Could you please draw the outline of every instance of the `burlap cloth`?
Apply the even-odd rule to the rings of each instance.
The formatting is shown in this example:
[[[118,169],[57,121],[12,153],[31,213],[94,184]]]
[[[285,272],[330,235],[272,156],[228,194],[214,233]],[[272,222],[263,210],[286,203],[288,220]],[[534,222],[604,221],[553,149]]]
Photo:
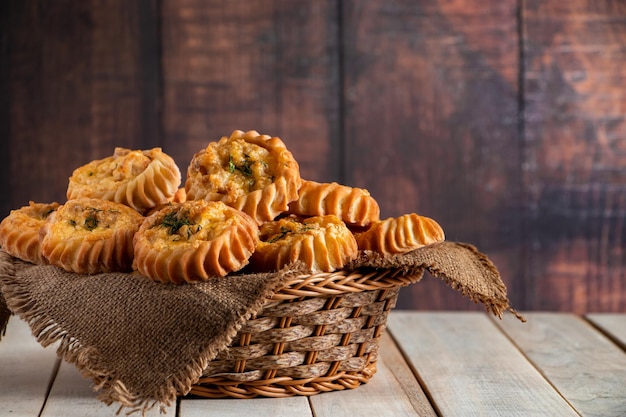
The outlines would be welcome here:
[[[101,400],[108,404],[119,403],[121,407],[144,411],[156,405],[167,405],[179,395],[187,394],[210,360],[228,345],[248,318],[261,310],[265,302],[292,278],[306,272],[296,267],[269,274],[246,274],[229,276],[200,284],[179,286],[159,284],[137,274],[113,273],[94,275],[81,275],[65,272],[53,266],[37,266],[18,260],[0,249],[0,334],[4,333],[11,311],[27,322],[43,347],[59,341],[57,353],[66,361],[76,366],[82,374],[92,380]],[[498,316],[507,310],[521,318],[509,305],[505,287],[495,266],[471,245],[453,242],[444,242],[401,255],[386,257],[364,252],[348,269],[395,269],[404,274],[413,276],[411,283],[419,281],[426,270],[476,302],[482,302],[488,310]]]

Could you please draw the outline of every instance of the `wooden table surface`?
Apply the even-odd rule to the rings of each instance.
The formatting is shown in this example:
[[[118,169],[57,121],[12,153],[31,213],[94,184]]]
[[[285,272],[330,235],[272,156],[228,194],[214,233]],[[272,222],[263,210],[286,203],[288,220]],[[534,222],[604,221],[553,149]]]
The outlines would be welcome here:
[[[389,316],[388,331],[382,342],[377,373],[369,383],[353,390],[320,394],[312,397],[294,397],[285,399],[217,400],[183,398],[167,410],[167,415],[176,417],[253,415],[277,417],[404,416],[626,416],[626,314],[591,314],[583,317],[562,313],[526,313],[527,323],[522,324],[508,315],[501,321],[482,313],[470,312],[415,312],[395,311]],[[57,359],[54,348],[42,348],[31,335],[27,325],[14,316],[0,345],[0,416],[61,416],[65,417],[114,416],[117,408],[99,402],[88,381],[81,378],[75,368]],[[160,415],[156,409],[148,415]]]

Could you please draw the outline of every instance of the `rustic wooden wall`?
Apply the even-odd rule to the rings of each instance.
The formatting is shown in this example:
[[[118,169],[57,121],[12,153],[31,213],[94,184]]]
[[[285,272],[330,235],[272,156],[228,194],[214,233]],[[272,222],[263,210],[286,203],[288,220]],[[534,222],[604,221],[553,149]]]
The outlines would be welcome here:
[[[576,311],[626,311],[626,72],[626,2],[619,0],[369,0],[227,0],[99,0],[83,1],[7,0],[0,5],[0,177],[2,217],[30,201],[63,201],[69,175],[76,166],[111,154],[115,145],[137,149],[162,146],[184,170],[194,152],[235,129],[252,129],[282,137],[299,161],[303,177],[368,188],[379,201],[384,217],[415,211],[439,220],[449,239],[474,243],[498,264],[515,306],[521,309]],[[430,309],[481,309],[430,277],[401,292],[400,307]]]

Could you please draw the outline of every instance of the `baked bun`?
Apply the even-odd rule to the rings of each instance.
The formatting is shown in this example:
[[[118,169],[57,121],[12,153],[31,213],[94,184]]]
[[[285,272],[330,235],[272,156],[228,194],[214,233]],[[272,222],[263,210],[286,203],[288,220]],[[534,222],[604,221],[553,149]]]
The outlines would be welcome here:
[[[261,135],[255,131],[244,132],[236,129],[229,137],[222,137],[219,141],[210,143],[207,147],[194,155],[188,168],[185,186],[188,200],[222,201],[228,205],[244,212],[256,220],[257,224],[272,220],[288,209],[288,204],[297,199],[301,181],[298,164],[290,152],[280,138]]]
[[[166,207],[170,205],[178,203],[182,203],[186,201],[186,193],[184,188],[179,188],[177,192],[173,196],[170,200],[165,203],[160,204],[149,210],[145,215],[149,216]]]
[[[86,274],[117,271],[131,271],[133,254],[132,239],[144,218],[137,211],[125,205],[105,200],[89,198],[80,198],[68,201],[51,214],[40,230],[40,242],[42,255],[52,264],[71,272]]]
[[[185,202],[168,206],[146,218],[134,238],[134,268],[144,275],[156,281],[179,284],[205,281],[213,277],[219,277],[240,269],[248,264],[249,258],[255,247],[258,240],[258,226],[252,218],[240,211],[228,206],[222,202],[213,202],[202,200],[189,200]]]
[[[85,197],[102,199],[124,204],[133,208],[141,213],[145,213],[152,208],[169,201],[177,191],[181,183],[181,173],[174,160],[159,148],[155,148],[148,150],[132,150],[116,146],[113,156],[93,161],[74,170],[69,182],[67,193],[68,200]]]
[[[29,205],[16,210],[12,210],[9,215],[0,222],[0,247],[11,255],[25,261],[37,264],[48,264],[47,260],[42,256],[39,243],[39,231],[51,213],[58,209],[59,203],[35,203],[30,200]]]
[[[322,183],[303,179],[298,198],[289,205],[289,213],[305,216],[322,216],[332,214],[337,216],[349,226],[358,226],[363,227],[380,220],[380,210],[377,202],[367,190],[342,185],[335,182],[329,183]]]
[[[341,268],[349,261],[356,257],[358,250],[355,238],[345,224],[335,215],[309,217],[304,219],[292,215],[278,220],[265,223],[260,228],[260,241],[251,259],[251,267],[257,271],[268,271],[277,270],[288,264],[300,261],[313,272],[331,272]]]
[[[385,254],[395,254],[408,252],[415,249],[445,240],[445,235],[443,229],[435,220],[413,213],[394,218],[390,218],[373,224],[370,228],[363,232],[355,233],[355,237],[360,250],[370,250]]]
[[[182,203],[186,201],[187,200],[186,191],[184,187],[178,189],[175,193],[172,198],[172,202],[177,203]]]

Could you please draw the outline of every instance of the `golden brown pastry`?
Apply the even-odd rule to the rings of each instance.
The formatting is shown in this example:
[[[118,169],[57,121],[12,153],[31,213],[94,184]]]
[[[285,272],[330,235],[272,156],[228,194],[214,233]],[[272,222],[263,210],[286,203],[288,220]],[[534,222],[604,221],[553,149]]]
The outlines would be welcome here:
[[[370,250],[385,254],[391,254],[404,253],[418,248],[445,240],[445,235],[443,230],[439,224],[433,219],[422,216],[415,213],[411,213],[394,218],[389,218],[383,221],[375,223],[367,230],[359,233],[355,233],[357,243],[360,250]]]
[[[71,272],[86,274],[93,274],[102,272],[131,271],[133,254],[132,239],[144,218],[137,211],[123,204],[100,199],[81,198],[68,201],[51,214],[40,230],[40,242],[42,255],[52,264]]]
[[[0,247],[13,256],[28,262],[36,264],[48,264],[47,260],[41,256],[41,252],[39,242],[39,231],[51,213],[58,209],[59,204],[55,202],[50,204],[44,203],[35,203],[31,200],[28,205],[16,210],[12,210],[9,215],[0,222]]]
[[[256,220],[259,225],[266,221],[272,220],[287,209],[290,202],[297,199],[301,181],[298,164],[280,138],[261,135],[255,131],[244,132],[236,129],[229,137],[222,137],[219,141],[210,143],[207,148],[195,154],[189,165],[185,187],[188,200],[204,199],[210,201],[222,201],[231,206],[246,213]]]
[[[380,210],[377,202],[367,190],[342,185],[335,182],[329,183],[321,183],[303,179],[302,185],[298,192],[299,196],[297,200],[289,204],[289,213],[305,216],[320,216],[334,214],[350,226],[365,226],[380,220]]]
[[[311,217],[302,219],[294,215],[265,223],[260,228],[260,241],[251,259],[251,267],[258,271],[266,271],[277,270],[286,265],[299,261],[303,263],[313,272],[331,272],[341,268],[349,261],[356,257],[358,250],[355,238],[345,224],[336,216],[332,215]]]
[[[179,188],[175,193],[172,198],[172,202],[177,203],[182,203],[186,201],[187,199],[185,188],[183,187],[184,188]]]
[[[179,188],[179,190],[174,194],[170,200],[165,203],[160,204],[154,207],[148,211],[145,215],[149,216],[166,207],[178,203],[182,203],[186,201],[186,193],[184,188]]]
[[[247,265],[258,240],[258,226],[252,218],[240,211],[228,206],[222,202],[211,202],[203,200],[189,200],[183,203],[167,206],[147,218],[141,226],[134,239],[135,257],[133,267],[142,274],[156,281],[179,284],[204,281],[214,277],[219,277],[240,269]]]
[[[161,148],[155,148],[148,150],[133,150],[117,147],[112,156],[102,159],[93,161],[74,170],[69,182],[67,193],[68,200],[84,197],[103,199],[127,205],[143,214],[152,208],[169,201],[177,191],[181,183],[181,174],[179,168],[171,157],[163,152]]]

